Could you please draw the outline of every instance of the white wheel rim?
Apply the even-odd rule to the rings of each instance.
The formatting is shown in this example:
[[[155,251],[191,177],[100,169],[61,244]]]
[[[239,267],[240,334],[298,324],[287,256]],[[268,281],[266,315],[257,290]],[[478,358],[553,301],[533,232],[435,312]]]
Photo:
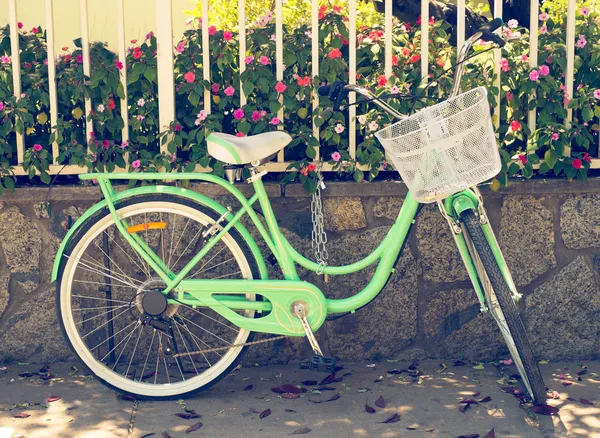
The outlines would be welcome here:
[[[79,259],[93,240],[106,229],[114,223],[110,214],[95,223],[85,234],[85,240],[81,239],[68,258],[61,278],[60,301],[62,320],[68,337],[78,355],[96,376],[119,389],[143,396],[152,397],[165,397],[182,394],[199,388],[211,382],[225,371],[235,360],[244,347],[229,348],[221,359],[201,374],[176,383],[162,384],[154,384],[135,381],[125,377],[113,371],[102,363],[95,359],[81,338],[72,316],[71,301],[72,282]],[[120,218],[125,218],[142,213],[175,213],[197,221],[205,225],[214,222],[212,218],[191,207],[179,204],[154,201],[129,205],[117,211]],[[244,278],[252,279],[252,271],[243,252],[230,234],[221,239],[235,257]],[[241,328],[233,344],[245,343],[251,332]],[[246,316],[253,317],[255,311],[247,311]]]

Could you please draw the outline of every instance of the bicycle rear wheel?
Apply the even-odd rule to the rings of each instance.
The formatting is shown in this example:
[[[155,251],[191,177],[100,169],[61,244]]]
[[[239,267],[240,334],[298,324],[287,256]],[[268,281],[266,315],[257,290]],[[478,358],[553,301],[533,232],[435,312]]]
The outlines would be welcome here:
[[[210,386],[226,375],[238,362],[246,347],[236,345],[252,341],[253,333],[235,326],[209,307],[193,308],[184,304],[167,304],[160,291],[165,284],[121,236],[109,211],[106,207],[84,223],[66,250],[57,286],[57,304],[61,325],[70,345],[87,366],[102,382],[115,389],[144,398],[160,399],[179,398]],[[187,199],[163,194],[153,194],[134,197],[120,202],[117,207],[117,216],[127,220],[129,226],[140,226],[139,237],[145,241],[174,273],[179,272],[203,245],[202,233],[221,216],[217,212]],[[247,279],[258,278],[256,263],[245,241],[233,228],[214,246],[187,278],[212,279]],[[218,350],[175,358],[176,353],[186,353],[217,348]],[[144,225],[153,222],[164,223],[164,228],[144,230]],[[245,317],[254,318],[256,311],[240,311]],[[158,306],[161,313],[149,312],[149,308]],[[255,294],[245,294],[247,300],[256,300]]]
[[[472,210],[465,210],[460,217],[467,242],[481,281],[486,293],[486,299],[490,312],[497,323],[515,364],[531,397],[536,404],[546,403],[546,387],[543,381],[540,371],[511,291],[503,276],[481,226],[478,215]]]

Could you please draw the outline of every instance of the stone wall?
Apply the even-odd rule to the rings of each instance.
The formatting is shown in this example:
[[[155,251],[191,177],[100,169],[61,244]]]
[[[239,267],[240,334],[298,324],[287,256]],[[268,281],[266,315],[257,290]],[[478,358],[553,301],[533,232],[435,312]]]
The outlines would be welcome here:
[[[524,296],[519,305],[537,355],[545,359],[590,359],[600,357],[600,179],[584,183],[560,181],[516,181],[498,194],[483,190],[488,213],[516,282]],[[324,349],[344,359],[379,359],[463,358],[477,360],[505,357],[507,352],[498,330],[489,315],[482,314],[447,225],[434,206],[425,206],[416,221],[394,275],[376,300],[356,313],[326,323],[317,335]],[[0,197],[0,362],[12,360],[34,362],[59,361],[72,358],[58,325],[55,307],[55,290],[50,281],[53,258],[65,230],[67,217],[75,219],[101,197],[96,187],[55,187],[49,194],[46,188],[19,189]],[[324,194],[324,207],[329,240],[330,265],[348,264],[365,256],[378,245],[397,216],[406,188],[396,181],[366,184],[330,183]],[[310,200],[301,187],[270,184],[267,188],[284,233],[300,252],[311,258],[311,229]],[[281,362],[308,357],[310,351],[302,338],[251,347],[247,362]],[[359,291],[373,275],[374,266],[364,271],[343,277],[330,277],[328,284],[315,274],[300,270],[304,279],[314,282],[330,297],[347,297]],[[232,198],[213,186],[200,184],[192,187],[233,207]],[[50,209],[43,207],[47,199]]]

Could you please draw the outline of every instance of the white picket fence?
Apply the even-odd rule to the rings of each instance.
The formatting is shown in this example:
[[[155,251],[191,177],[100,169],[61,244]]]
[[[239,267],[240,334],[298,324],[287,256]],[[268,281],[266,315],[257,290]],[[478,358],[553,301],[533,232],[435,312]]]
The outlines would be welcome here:
[[[174,47],[171,0],[155,0],[158,73],[159,113],[161,131],[166,129],[175,118],[175,100],[173,58]],[[53,0],[45,0],[48,58],[48,71],[51,125],[55,126],[57,119],[56,54],[54,43],[54,16],[61,13],[53,9]],[[568,10],[566,40],[567,52],[567,66],[565,78],[566,93],[573,97],[574,77],[575,21],[577,0],[568,0]],[[20,63],[18,45],[18,19],[17,0],[8,0],[10,24],[14,93],[18,100],[21,94]],[[354,83],[356,79],[356,0],[349,0],[349,82]],[[80,0],[80,19],[84,74],[90,76],[88,9],[88,0]],[[282,14],[283,0],[275,0],[276,40],[276,72],[278,81],[283,79],[283,51]],[[392,71],[392,39],[393,17],[392,12],[393,0],[385,0],[385,74],[389,77]],[[538,0],[531,0],[530,45],[529,63],[533,69],[538,64],[538,21],[539,7]],[[124,0],[115,0],[117,8],[118,50],[120,60],[126,61],[126,53]],[[245,0],[238,0],[240,38],[239,51],[241,70],[245,68],[246,46],[246,31]],[[50,167],[50,173],[73,174],[84,173],[86,169],[76,166],[68,166],[64,168],[56,163],[58,155],[58,145],[54,144],[52,149],[54,162]],[[465,39],[465,0],[457,0],[458,11],[457,34],[457,45],[459,50]],[[356,106],[350,106],[349,151],[353,158],[356,152]],[[319,75],[319,32],[312,32],[312,75]],[[15,167],[15,175],[25,174],[22,166],[25,147],[25,137],[17,134],[17,157],[19,165]],[[283,171],[288,167],[283,150],[275,161],[266,166],[268,170]],[[429,66],[427,62],[429,46],[424,43],[421,47],[421,77],[427,77]],[[124,126],[122,134],[124,142],[129,139],[127,108],[127,91],[125,97],[121,103]],[[210,54],[207,49],[203,53],[204,79],[210,81]],[[203,47],[207,47],[209,42],[209,20],[202,20]],[[312,0],[312,28],[318,28],[318,0]],[[422,38],[429,39],[429,21],[425,19],[421,21]],[[426,18],[429,14],[429,0],[421,0],[421,15]],[[502,2],[496,0],[493,13],[494,17],[502,17]],[[202,0],[202,17],[209,17],[209,0]],[[535,110],[529,114],[529,126],[533,131],[537,123]],[[210,113],[210,91],[206,89],[204,101],[206,111]],[[126,91],[127,78],[126,67],[121,72],[121,81]],[[500,64],[496,61],[497,85],[500,90]],[[90,99],[86,99],[85,106],[86,115],[90,114],[92,108]],[[600,168],[600,156],[592,160],[591,168]],[[498,48],[494,53],[498,62],[502,57]],[[572,111],[568,110],[567,124],[572,119]],[[314,132],[318,139],[319,128],[313,124]],[[314,109],[318,104],[318,97],[313,100]],[[283,121],[283,108],[278,116]],[[246,103],[242,91],[241,104]],[[88,126],[86,132],[92,131],[94,126]],[[499,105],[494,111],[499,114],[501,109]],[[349,98],[354,101],[355,95]]]

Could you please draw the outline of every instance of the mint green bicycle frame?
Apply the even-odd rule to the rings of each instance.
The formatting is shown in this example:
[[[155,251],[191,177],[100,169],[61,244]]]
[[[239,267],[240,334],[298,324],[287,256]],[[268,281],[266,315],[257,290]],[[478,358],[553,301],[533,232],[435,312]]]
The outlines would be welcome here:
[[[186,173],[142,173],[138,174],[86,174],[79,177],[83,180],[97,180],[105,199],[87,211],[73,226],[63,241],[55,261],[52,280],[57,280],[64,259],[63,254],[74,235],[82,224],[101,209],[108,208],[117,228],[124,238],[165,283],[164,294],[170,294],[169,302],[173,304],[181,303],[195,307],[210,307],[238,326],[253,331],[303,337],[304,332],[299,319],[291,312],[291,304],[299,300],[308,304],[309,311],[308,320],[313,330],[319,329],[328,314],[353,312],[369,303],[382,291],[392,273],[420,205],[408,192],[396,220],[379,246],[365,258],[346,266],[327,266],[321,270],[318,264],[304,257],[295,250],[281,232],[261,178],[256,176],[252,182],[255,193],[249,200],[235,186],[224,179],[210,174]],[[203,247],[179,273],[172,272],[154,251],[136,234],[127,232],[127,221],[118,217],[117,210],[119,202],[125,199],[151,193],[163,193],[193,200],[214,210],[226,219],[219,231],[206,242]],[[248,245],[257,262],[261,279],[247,280],[185,280],[186,276],[228,231],[236,228]],[[377,268],[371,280],[363,290],[350,297],[342,299],[326,299],[316,285],[299,280],[296,264],[314,272],[321,272],[328,275],[344,275],[362,270],[377,262]],[[232,194],[242,205],[238,212],[230,212],[221,205],[199,193],[178,187],[161,185],[140,187],[116,193],[110,181],[123,180],[199,180],[219,185]],[[245,214],[249,216],[283,271],[284,280],[269,280],[265,263],[257,243],[240,221]],[[472,190],[466,190],[446,199],[443,204],[448,215],[456,219],[465,210],[479,208],[479,199]],[[487,309],[483,290],[463,234],[453,234],[483,310]],[[483,228],[499,266],[508,284],[513,288],[509,272],[489,224],[482,224]],[[262,312],[265,316],[258,318],[247,318],[235,311],[244,309]],[[258,202],[267,224],[266,229],[253,207]],[[263,301],[247,300],[243,294],[257,294],[263,296]]]

